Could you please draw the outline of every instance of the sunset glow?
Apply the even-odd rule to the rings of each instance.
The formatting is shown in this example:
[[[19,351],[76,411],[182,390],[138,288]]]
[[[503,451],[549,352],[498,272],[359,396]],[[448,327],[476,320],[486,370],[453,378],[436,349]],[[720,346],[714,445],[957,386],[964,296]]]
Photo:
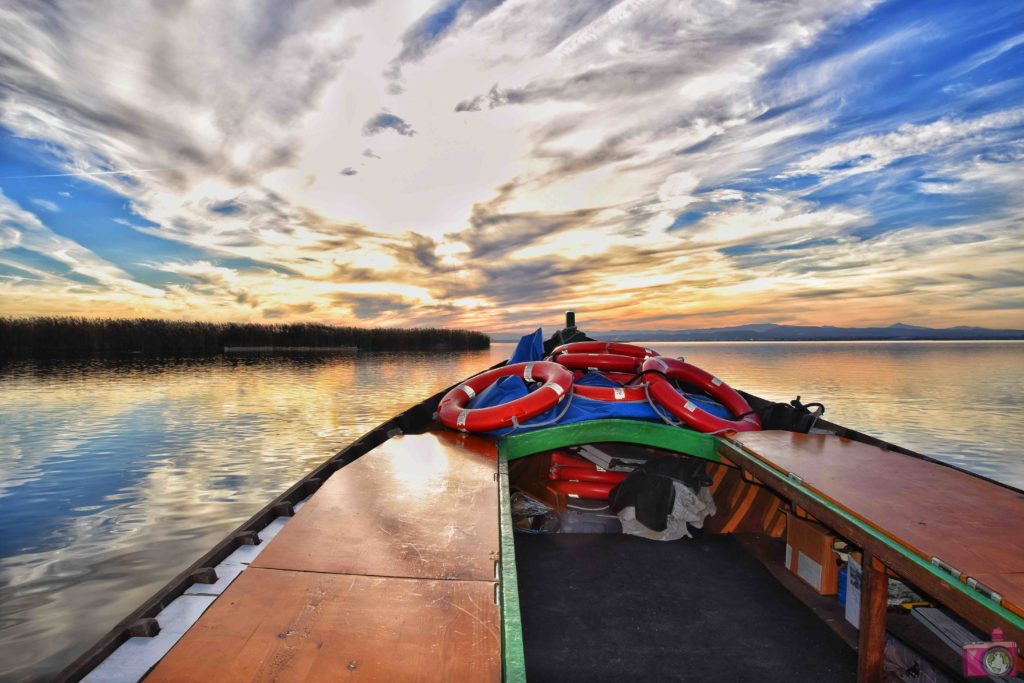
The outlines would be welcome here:
[[[53,6],[24,0],[0,7],[0,316],[74,315],[266,322],[311,321],[364,326],[459,326],[499,334],[558,324],[562,311],[575,308],[587,329],[680,329],[762,322],[840,326],[906,324],[1024,329],[1024,10],[1019,3],[829,1],[688,3],[635,0],[583,3],[484,0],[328,3],[85,3]]]

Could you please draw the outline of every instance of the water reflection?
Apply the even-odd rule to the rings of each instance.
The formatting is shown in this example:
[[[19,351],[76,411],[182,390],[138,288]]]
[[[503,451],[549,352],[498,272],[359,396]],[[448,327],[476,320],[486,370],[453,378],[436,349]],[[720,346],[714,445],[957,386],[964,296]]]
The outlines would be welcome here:
[[[510,354],[512,345],[496,344],[489,351],[443,354],[359,354],[355,356],[209,359],[160,363],[135,361],[13,365],[0,369],[0,679],[39,679],[55,672],[243,520],[345,444],[406,407]],[[830,419],[1024,487],[1024,460],[1017,444],[1024,440],[1019,389],[1024,379],[1024,343],[689,344],[648,343],[666,355],[683,355],[734,385],[767,398],[786,401],[797,395],[826,403]]]
[[[166,362],[86,362],[60,365],[16,364],[0,373],[0,677],[13,680],[44,677],[57,670],[242,521],[338,449],[396,413],[458,379],[493,364],[493,351],[441,354],[359,354],[355,356],[218,359]]]
[[[672,356],[684,355],[691,362],[713,370],[728,383],[765,398],[787,402],[799,394],[804,402],[820,401],[826,404],[828,419],[1024,489],[1024,425],[1021,420],[1024,397],[1019,390],[1024,380],[1024,342],[875,342],[819,343],[785,342],[780,343],[647,343],[660,352]]]

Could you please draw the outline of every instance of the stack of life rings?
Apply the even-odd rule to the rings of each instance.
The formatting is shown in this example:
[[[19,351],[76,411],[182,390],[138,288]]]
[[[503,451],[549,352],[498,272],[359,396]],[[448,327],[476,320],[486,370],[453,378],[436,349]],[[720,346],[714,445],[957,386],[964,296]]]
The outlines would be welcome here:
[[[691,428],[706,433],[719,433],[727,431],[753,431],[762,429],[760,420],[742,396],[715,376],[685,361],[661,356],[653,350],[631,344],[608,342],[576,342],[556,347],[546,360],[506,365],[476,375],[448,392],[438,405],[438,418],[445,426],[467,432],[486,432],[514,428],[554,407],[572,394],[586,399],[609,402],[624,401],[648,401],[658,414],[668,421],[662,410]],[[539,387],[520,398],[498,405],[481,408],[467,408],[470,401],[501,378],[517,375],[528,384],[543,382]],[[733,417],[728,419],[713,414],[678,390],[674,381],[682,382],[703,392],[726,408]],[[577,378],[591,372],[599,372],[611,386],[575,384]]]

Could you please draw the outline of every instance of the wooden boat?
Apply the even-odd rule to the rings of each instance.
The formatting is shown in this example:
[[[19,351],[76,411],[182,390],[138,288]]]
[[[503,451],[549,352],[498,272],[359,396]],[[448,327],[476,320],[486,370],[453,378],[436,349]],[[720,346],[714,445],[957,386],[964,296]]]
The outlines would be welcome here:
[[[659,680],[891,680],[955,680],[961,675],[964,646],[969,656],[1010,652],[1024,637],[1024,493],[825,420],[798,402],[782,406],[742,393],[764,422],[764,430],[710,434],[648,421],[606,418],[490,437],[446,429],[435,419],[439,403],[455,384],[376,427],[288,489],[160,590],[60,674],[63,681],[278,681],[359,679],[384,681]],[[717,510],[693,538],[663,544],[623,534],[513,533],[509,475],[555,512],[579,513],[577,494],[544,484],[544,474],[590,449],[613,461],[665,457],[702,463]],[[851,593],[846,606],[810,584],[834,572],[834,538],[861,566],[859,607]],[[921,598],[893,612],[887,604],[895,577]],[[545,349],[585,338],[570,318]]]

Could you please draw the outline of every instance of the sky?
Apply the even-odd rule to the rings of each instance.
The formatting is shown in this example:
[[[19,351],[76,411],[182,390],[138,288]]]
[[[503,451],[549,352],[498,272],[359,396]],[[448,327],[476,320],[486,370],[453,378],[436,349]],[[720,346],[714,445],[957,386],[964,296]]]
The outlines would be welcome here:
[[[1022,2],[825,0],[552,2],[507,0],[242,2],[169,0],[49,2],[10,0],[0,10],[0,316],[65,315],[263,322],[307,321],[360,326],[457,326],[501,334],[557,325],[564,310],[575,309],[583,329],[678,329],[760,323],[860,326],[896,324],[1024,328],[1024,8]]]

